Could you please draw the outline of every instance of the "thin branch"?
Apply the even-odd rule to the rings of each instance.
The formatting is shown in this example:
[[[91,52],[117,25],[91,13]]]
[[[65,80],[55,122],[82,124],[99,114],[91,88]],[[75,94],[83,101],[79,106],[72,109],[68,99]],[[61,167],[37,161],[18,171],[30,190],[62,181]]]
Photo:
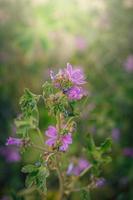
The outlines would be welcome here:
[[[44,146],[44,139],[42,134],[39,128],[37,126],[36,131],[37,131],[39,136],[41,140],[41,142]]]
[[[83,174],[86,174],[91,167],[91,165],[90,165],[83,171],[82,171],[78,177],[80,178],[81,177],[85,175]]]
[[[56,160],[56,170],[58,175],[60,188],[59,189],[59,200],[62,200],[64,192],[64,182],[62,174],[59,163],[59,159],[58,159],[57,155],[55,156]]]

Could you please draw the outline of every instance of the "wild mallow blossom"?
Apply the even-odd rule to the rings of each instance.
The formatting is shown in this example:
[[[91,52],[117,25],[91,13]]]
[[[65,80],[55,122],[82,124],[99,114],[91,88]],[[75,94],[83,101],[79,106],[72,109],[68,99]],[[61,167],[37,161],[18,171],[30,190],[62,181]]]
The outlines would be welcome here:
[[[84,74],[82,70],[83,69],[78,68],[74,69],[71,64],[67,63],[67,65],[66,69],[62,70],[58,70],[60,71],[55,75],[54,75],[53,71],[50,71],[50,75],[51,79],[53,82],[54,86],[62,90],[64,94],[66,94],[67,95],[69,100],[79,100],[84,96],[86,95],[86,92],[82,86],[86,83]]]
[[[77,36],[75,39],[75,44],[77,49],[81,51],[84,51],[82,50],[86,49],[87,45],[85,38],[80,36]]]
[[[105,185],[106,181],[104,178],[101,178],[97,179],[96,183],[96,187],[103,187]]]
[[[77,68],[78,69],[73,69],[72,65],[68,63],[67,64],[67,69],[66,67],[65,72],[68,77],[68,78],[73,84],[78,85],[82,85],[86,83],[83,71],[81,70],[83,69]]]
[[[6,147],[1,147],[0,150],[0,155],[4,157],[7,163],[8,162],[16,162],[20,161],[21,158],[19,152],[18,148],[12,147],[8,147],[10,146]]]
[[[22,139],[11,137],[10,136],[7,140],[6,145],[9,146],[7,145],[12,145],[21,146],[23,144]]]
[[[117,128],[113,128],[112,131],[112,139],[116,142],[118,142],[120,139],[120,130]]]
[[[77,165],[75,165],[72,161],[69,165],[67,171],[67,175],[73,175],[77,176],[81,174],[81,172],[83,172],[86,168],[91,167],[91,165],[88,161],[83,158],[80,158],[78,161]]]
[[[127,147],[123,149],[123,155],[129,157],[133,158],[133,148],[129,147]]]
[[[80,99],[84,96],[85,92],[82,87],[74,86],[68,90],[67,93],[68,98],[71,100],[77,99],[78,101]]]
[[[71,133],[66,133],[68,134],[58,136],[58,132],[56,128],[57,127],[51,126],[50,125],[45,133],[46,136],[50,138],[46,140],[45,144],[46,144],[51,147],[54,147],[57,143],[58,141],[60,144],[59,150],[62,151],[66,151],[68,148],[70,143],[71,144],[72,144],[72,140]]]
[[[124,64],[124,67],[127,72],[132,72],[133,70],[133,55],[129,55],[126,60]]]

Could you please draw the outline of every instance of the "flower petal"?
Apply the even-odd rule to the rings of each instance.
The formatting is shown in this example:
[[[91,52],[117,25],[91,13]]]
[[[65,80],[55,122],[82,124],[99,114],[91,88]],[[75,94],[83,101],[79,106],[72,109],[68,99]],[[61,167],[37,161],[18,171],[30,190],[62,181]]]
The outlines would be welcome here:
[[[51,138],[56,138],[57,136],[57,129],[53,126],[49,126],[46,132],[45,131],[46,136],[47,136]]]
[[[51,146],[55,145],[56,141],[56,139],[55,138],[51,138],[47,140],[46,140],[45,144],[49,145],[47,146]]]

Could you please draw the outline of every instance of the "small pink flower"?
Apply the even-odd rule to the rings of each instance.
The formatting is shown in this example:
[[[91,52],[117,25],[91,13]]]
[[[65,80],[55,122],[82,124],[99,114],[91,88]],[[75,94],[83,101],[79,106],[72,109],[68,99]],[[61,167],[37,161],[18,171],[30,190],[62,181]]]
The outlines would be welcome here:
[[[104,178],[101,178],[97,179],[96,183],[96,187],[103,187],[105,185],[106,181]]]
[[[53,126],[49,126],[47,131],[45,132],[46,136],[47,136],[51,139],[48,139],[45,143],[49,146],[54,146],[56,144],[57,136],[57,131],[55,127]]]
[[[83,51],[87,46],[87,44],[85,38],[79,36],[75,38],[75,40],[76,46],[78,50]]]
[[[71,82],[77,85],[81,85],[86,83],[83,71],[81,70],[83,69],[77,68],[78,69],[73,69],[72,65],[68,63],[67,62],[67,67],[65,71],[65,72],[67,75],[70,81],[73,81]]]
[[[123,149],[123,155],[129,157],[133,158],[133,148],[129,147],[127,147]]]
[[[76,165],[73,164],[75,163],[70,163],[67,170],[67,175],[74,175],[76,176],[81,175],[79,174],[87,168],[92,166],[91,165],[88,161],[83,158],[81,158],[78,160],[78,164]]]
[[[60,149],[59,147],[60,151],[66,151],[68,148],[70,143],[71,145],[72,141],[72,138],[70,133],[69,133],[65,135],[60,135],[59,138],[58,137],[57,129],[53,126],[49,126],[47,131],[45,132],[46,136],[50,137],[48,138],[50,139],[46,140],[45,144],[47,144],[49,146],[55,146],[57,141],[58,140],[60,140],[59,141],[61,144]]]
[[[82,88],[77,86],[74,86],[68,90],[66,94],[67,94],[68,98],[71,100],[80,100],[83,96],[87,95],[85,93],[85,90]]]
[[[20,161],[21,158],[19,152],[18,148],[10,146],[6,147],[1,147],[0,150],[0,156],[1,154],[4,158],[5,157],[6,162],[16,162]]]
[[[112,131],[112,139],[116,142],[118,142],[120,139],[120,130],[117,128],[113,128]]]
[[[124,64],[125,70],[128,72],[132,72],[133,70],[133,55],[129,55],[126,60]]]
[[[70,133],[68,133],[68,134],[61,137],[61,141],[62,145],[60,147],[61,152],[62,151],[66,151],[68,148],[70,143],[71,145],[72,143],[72,138]]]
[[[17,138],[9,137],[7,140],[6,145],[12,145],[21,146],[23,143],[21,139]]]

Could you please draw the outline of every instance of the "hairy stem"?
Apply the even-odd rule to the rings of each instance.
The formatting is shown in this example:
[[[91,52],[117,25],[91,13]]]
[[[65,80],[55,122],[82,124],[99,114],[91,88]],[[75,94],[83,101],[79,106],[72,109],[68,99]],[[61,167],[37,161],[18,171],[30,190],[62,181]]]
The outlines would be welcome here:
[[[57,154],[56,156],[55,154],[56,164],[56,170],[58,175],[59,181],[59,200],[62,200],[63,199],[64,189],[64,182],[60,166],[60,161],[59,154]],[[60,138],[61,124],[61,114],[59,114],[61,113],[57,114],[56,118],[57,122],[56,126],[58,131],[58,138]]]
[[[60,186],[59,191],[59,200],[62,200],[63,199],[64,189],[64,182],[61,170],[60,168],[59,159],[58,155],[54,156],[56,157],[56,170],[58,175],[59,181],[59,188]]]
[[[44,139],[42,134],[39,128],[37,127],[36,129],[40,138],[42,145],[44,145]]]

